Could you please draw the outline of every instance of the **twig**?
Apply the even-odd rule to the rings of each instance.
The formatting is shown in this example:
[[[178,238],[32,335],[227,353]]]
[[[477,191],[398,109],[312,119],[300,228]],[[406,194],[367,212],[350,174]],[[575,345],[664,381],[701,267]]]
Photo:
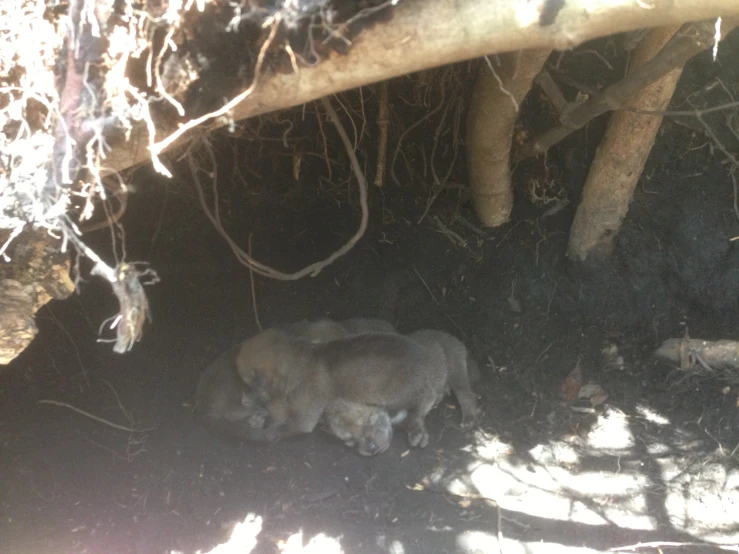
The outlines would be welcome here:
[[[554,107],[558,114],[562,114],[568,105],[567,101],[560,89],[552,77],[551,73],[544,67],[534,80],[537,85],[542,89],[549,100]]]
[[[319,111],[320,110],[316,110],[316,118],[318,123],[320,136],[322,141],[324,154],[324,158],[327,166],[328,176],[329,181],[333,180],[332,179],[332,167],[328,153],[328,149],[327,140],[324,129],[321,115]]]
[[[135,433],[149,432],[156,428],[151,428],[137,429],[116,424],[100,417],[92,414],[66,403],[53,400],[44,399],[37,401],[37,404],[45,404],[58,406],[67,408],[100,423],[104,424],[116,429],[128,432]]]
[[[278,30],[281,26],[282,17],[279,12],[266,21],[264,26],[271,24],[270,33],[260,49],[256,62],[253,79],[249,87],[242,93],[236,96],[219,109],[189,121],[181,126],[166,138],[158,142],[150,144],[150,149],[154,160],[167,148],[181,138],[184,134],[205,122],[227,114],[236,106],[253,93],[259,82],[266,52],[272,44]],[[166,176],[172,176],[160,163],[155,168]],[[154,134],[150,132],[152,142],[154,139]]]
[[[378,117],[378,125],[380,132],[378,143],[378,156],[374,184],[379,187],[383,186],[387,152],[387,143],[389,123],[388,118],[388,86],[387,81],[380,84],[379,110]]]
[[[254,273],[250,265],[249,270],[251,289],[252,304],[255,321],[260,332],[264,331],[259,318],[256,300],[255,285]],[[250,257],[252,254],[252,233],[250,232],[248,240],[248,253]]]
[[[687,24],[677,32],[663,48],[650,60],[641,65],[620,81],[609,87],[601,94],[588,100],[568,113],[563,124],[550,130],[526,143],[514,157],[513,162],[518,162],[529,157],[541,154],[576,130],[581,128],[594,118],[610,110],[616,109],[626,102],[631,95],[659,79],[676,68],[681,67],[692,57],[714,43],[714,31],[713,24],[704,23]],[[725,32],[726,34],[734,27],[730,26]]]
[[[129,423],[133,423],[132,417],[128,411],[124,408],[117,392],[110,382],[106,381],[108,380],[101,379],[102,382],[107,385],[113,394],[121,411],[129,422]]]
[[[453,218],[469,230],[484,239],[490,238],[488,234],[483,231],[470,222],[470,221],[457,212]]]
[[[415,267],[416,266],[412,266],[412,268],[424,286],[431,296],[436,305],[440,305],[436,297],[428,285]]]
[[[442,78],[440,86],[440,90],[441,98],[439,104],[432,110],[427,113],[407,128],[405,130],[398,139],[394,153],[393,159],[391,165],[391,174],[396,185],[400,187],[401,185],[395,173],[395,167],[398,155],[401,151],[401,147],[404,140],[409,133],[428,119],[441,109],[445,104],[445,82]]]
[[[439,229],[438,233],[439,232],[447,236],[463,248],[467,248],[467,241],[458,234],[450,229],[442,222],[438,216],[433,216],[433,220],[436,224]]]
[[[514,95],[504,87],[503,83],[501,79],[496,72],[488,56],[483,56],[490,70],[498,84],[500,91],[509,97],[514,107],[515,113],[520,111],[519,105]]]

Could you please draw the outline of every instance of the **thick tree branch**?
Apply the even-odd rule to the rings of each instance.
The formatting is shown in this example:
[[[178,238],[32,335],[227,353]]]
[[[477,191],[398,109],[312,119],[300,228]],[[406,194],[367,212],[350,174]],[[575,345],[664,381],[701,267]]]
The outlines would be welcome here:
[[[354,41],[346,55],[333,54],[310,67],[301,67],[297,73],[264,75],[253,92],[244,98],[229,114],[233,121],[305,103],[327,95],[427,68],[474,58],[486,54],[536,48],[566,49],[593,38],[640,28],[739,15],[739,3],[729,0],[653,0],[649,10],[630,0],[615,0],[605,3],[596,3],[589,0],[568,0],[558,13],[541,13],[536,6],[545,7],[547,3],[512,2],[508,0],[455,0],[400,0],[390,20],[363,31]],[[107,170],[121,170],[149,159],[147,132],[143,125],[134,129],[129,144],[117,146],[106,158]],[[175,130],[175,123],[157,119],[157,140],[163,140]],[[225,126],[229,119],[222,117],[209,122],[211,128]],[[169,147],[187,142],[190,136],[186,134]]]
[[[621,108],[627,104],[628,99],[649,85],[656,82],[672,71],[681,68],[694,56],[712,45],[714,41],[714,26],[705,22],[693,24],[685,24],[654,58],[635,69],[626,77],[608,88],[601,94],[591,98],[569,113],[562,125],[554,128],[524,145],[514,157],[514,162],[543,153],[573,132],[582,127],[594,118],[608,111]],[[727,23],[723,26],[722,38],[737,26],[735,22]]]

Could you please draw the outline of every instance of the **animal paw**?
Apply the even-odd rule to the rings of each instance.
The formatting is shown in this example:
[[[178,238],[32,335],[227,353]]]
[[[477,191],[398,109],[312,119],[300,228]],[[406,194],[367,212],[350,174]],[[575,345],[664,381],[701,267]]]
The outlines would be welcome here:
[[[416,447],[425,448],[428,444],[429,440],[429,436],[427,432],[423,426],[420,426],[408,431],[408,442],[411,447]]]
[[[463,418],[460,424],[460,428],[463,430],[467,430],[471,429],[475,426],[476,422],[476,418],[468,417],[467,418]]]
[[[266,411],[260,410],[252,414],[248,419],[248,423],[251,428],[256,429],[260,429],[265,427],[265,424],[268,414]]]

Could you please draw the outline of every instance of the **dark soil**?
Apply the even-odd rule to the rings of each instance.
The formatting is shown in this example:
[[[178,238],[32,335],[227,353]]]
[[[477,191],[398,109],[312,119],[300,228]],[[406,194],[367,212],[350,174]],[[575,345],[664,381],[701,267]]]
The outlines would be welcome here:
[[[148,289],[153,317],[140,343],[127,355],[113,355],[111,345],[96,343],[98,325],[117,310],[109,288],[95,280],[81,284],[81,295],[49,305],[38,314],[39,335],[29,349],[0,374],[0,552],[206,552],[228,539],[235,525],[251,513],[263,518],[255,552],[277,552],[279,543],[302,531],[305,543],[320,533],[338,539],[345,553],[403,552],[414,553],[498,551],[492,547],[464,548],[465,532],[498,533],[520,544],[545,542],[600,551],[644,541],[703,542],[668,518],[660,461],[647,446],[656,441],[697,464],[718,459],[727,472],[737,470],[739,435],[738,389],[712,378],[684,374],[653,360],[650,353],[667,337],[738,338],[739,255],[731,238],[739,235],[729,166],[703,133],[666,119],[610,261],[588,268],[566,260],[567,234],[603,120],[574,135],[549,154],[547,174],[540,159],[517,168],[517,203],[510,223],[496,230],[473,230],[462,221],[477,222],[457,190],[442,193],[423,222],[416,225],[428,198],[422,186],[371,188],[371,229],[350,253],[315,277],[287,283],[256,277],[256,303],[263,326],[316,317],[381,316],[392,320],[403,333],[427,326],[452,332],[469,346],[482,367],[483,379],[476,387],[485,413],[477,432],[458,430],[459,414],[452,399],[429,414],[430,445],[408,451],[404,435],[397,433],[389,452],[364,459],[322,431],[273,445],[234,445],[213,436],[193,417],[191,402],[199,372],[230,345],[256,332],[249,276],[203,216],[187,183],[164,186],[149,170],[140,170],[126,218],[128,259],[150,261],[163,281]],[[571,522],[564,511],[547,517],[496,506],[485,494],[450,493],[447,485],[485,462],[475,449],[495,436],[507,446],[507,460],[524,471],[535,471],[534,446],[586,439],[598,415],[573,412],[559,397],[561,383],[579,363],[586,381],[598,382],[609,396],[604,407],[627,415],[635,446],[627,457],[583,455],[578,470],[617,474],[630,463],[647,479],[647,511],[655,524],[651,530],[630,529],[611,520],[599,525]],[[255,257],[283,270],[295,269],[328,255],[353,232],[360,215],[350,185],[292,185],[289,155],[272,181],[238,192],[221,170],[225,217],[242,246],[252,232]],[[717,74],[737,94],[737,64],[709,65],[705,55],[686,72],[672,108],[685,109],[684,98],[714,82]],[[548,183],[549,194],[567,196],[571,204],[554,216],[542,216],[552,205],[532,204],[526,192],[530,175]],[[64,402],[111,421],[152,430],[129,435],[62,407],[36,403],[43,398]],[[606,364],[600,350],[614,344],[625,360],[623,367]],[[638,416],[645,406],[670,421],[658,426]],[[713,105],[728,100],[707,87],[697,99]],[[438,230],[434,217],[466,241],[466,247]],[[728,536],[739,531],[737,524],[722,529]],[[731,134],[722,135],[736,153]],[[710,122],[722,126],[726,113]]]

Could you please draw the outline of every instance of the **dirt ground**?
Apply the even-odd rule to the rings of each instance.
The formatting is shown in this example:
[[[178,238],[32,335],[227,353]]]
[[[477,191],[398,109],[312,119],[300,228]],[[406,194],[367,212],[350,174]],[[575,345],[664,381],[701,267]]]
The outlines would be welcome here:
[[[575,266],[565,258],[568,231],[603,120],[559,145],[548,158],[545,180],[541,160],[517,168],[517,204],[510,224],[482,231],[456,189],[440,195],[422,224],[418,224],[428,193],[391,184],[370,190],[371,222],[367,236],[350,253],[315,277],[289,284],[256,277],[256,305],[263,326],[316,317],[381,316],[392,320],[402,333],[428,326],[449,331],[467,343],[483,370],[477,388],[485,414],[475,431],[459,431],[459,411],[451,398],[429,414],[430,445],[410,451],[401,432],[385,454],[365,459],[322,431],[272,445],[233,445],[209,434],[192,415],[191,403],[199,372],[230,345],[257,332],[248,275],[207,222],[186,183],[165,185],[148,170],[140,171],[126,218],[128,259],[150,261],[163,280],[148,290],[154,319],[130,354],[114,355],[109,344],[96,343],[98,326],[117,309],[106,286],[96,281],[82,283],[81,294],[45,307],[38,317],[40,332],[30,348],[0,374],[0,553],[312,552],[379,553],[591,553],[632,546],[631,552],[715,552],[711,543],[739,543],[739,387],[714,378],[681,372],[652,358],[651,353],[666,337],[738,338],[739,257],[731,238],[739,234],[729,167],[703,134],[671,118],[664,125],[611,260],[594,267]],[[359,215],[350,185],[295,185],[277,179],[244,192],[224,191],[224,212],[242,245],[253,232],[254,255],[277,268],[298,268],[330,253],[354,231]],[[739,80],[735,63],[688,69],[673,108],[699,87],[702,101],[717,103],[716,75],[736,94]],[[609,398],[592,413],[578,412],[560,398],[560,386],[578,364],[585,380],[600,385]],[[62,402],[123,426],[146,430],[134,433],[117,430],[63,406],[37,403],[42,399]],[[541,177],[553,202],[531,202],[531,176]],[[570,203],[553,216],[545,213],[565,197]]]

